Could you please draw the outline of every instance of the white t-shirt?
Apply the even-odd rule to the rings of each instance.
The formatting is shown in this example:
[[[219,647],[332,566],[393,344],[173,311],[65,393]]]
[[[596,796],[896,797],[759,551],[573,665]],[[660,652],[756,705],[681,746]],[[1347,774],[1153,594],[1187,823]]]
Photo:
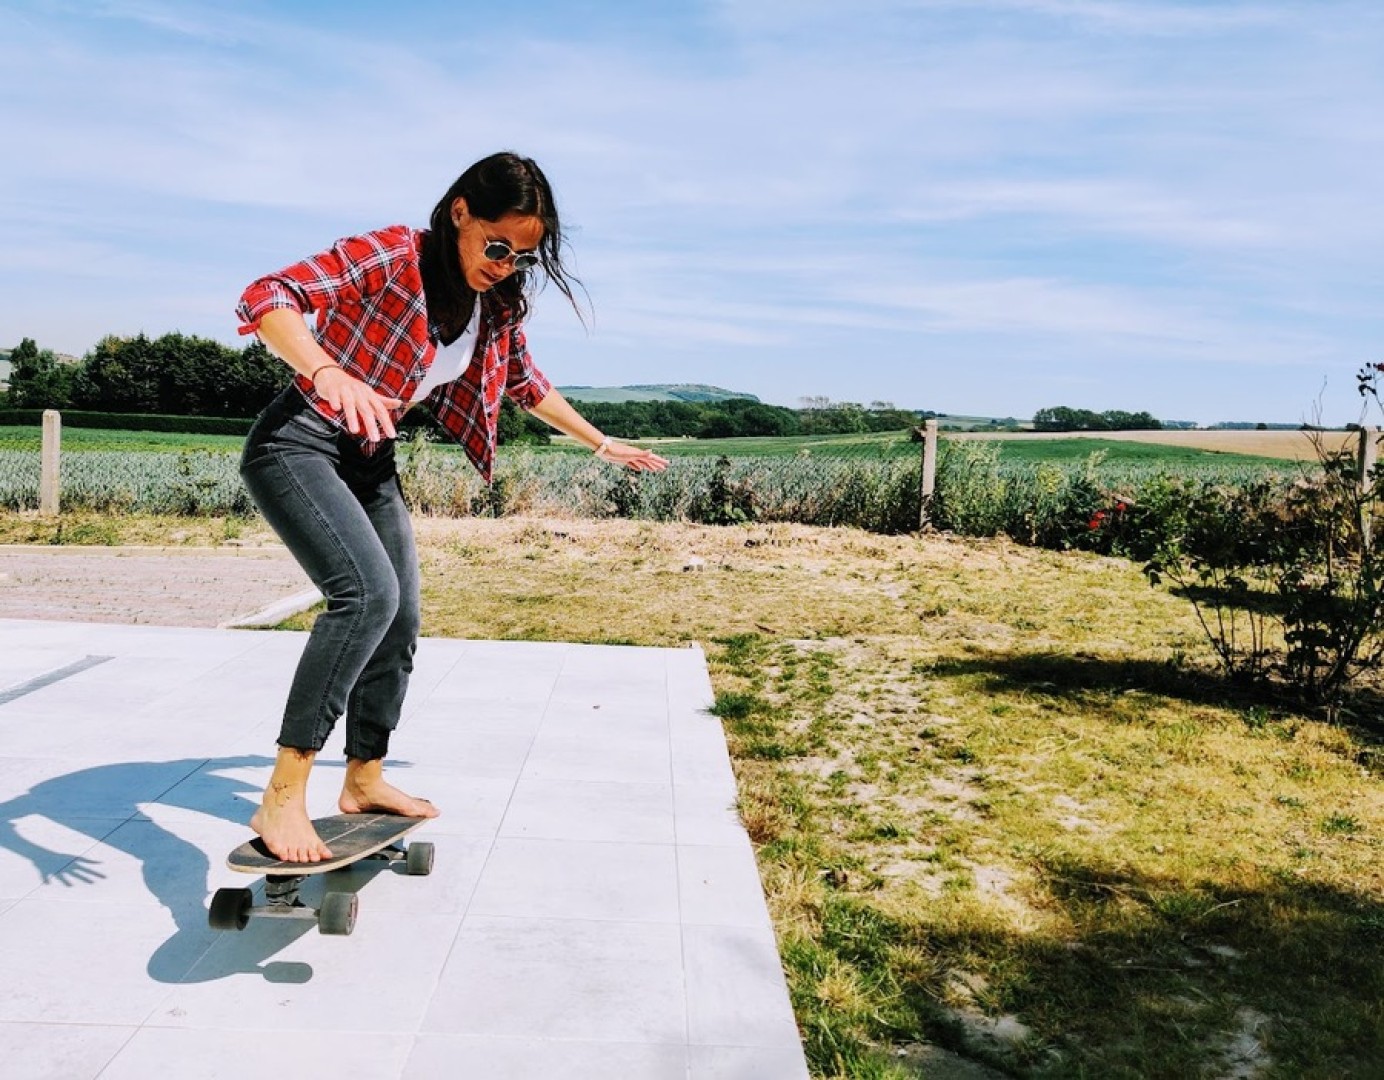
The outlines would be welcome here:
[[[478,340],[480,303],[477,303],[469,325],[457,339],[447,346],[438,345],[432,362],[423,379],[413,393],[412,402],[422,401],[435,387],[454,380],[459,377],[471,361]]]

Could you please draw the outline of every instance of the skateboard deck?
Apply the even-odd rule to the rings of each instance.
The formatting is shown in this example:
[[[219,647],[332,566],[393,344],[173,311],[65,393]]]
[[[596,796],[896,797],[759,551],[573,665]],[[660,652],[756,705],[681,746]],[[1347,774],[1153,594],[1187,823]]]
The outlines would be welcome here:
[[[323,934],[346,935],[354,929],[359,904],[355,891],[325,891],[319,908],[306,907],[299,898],[300,887],[308,876],[328,873],[368,859],[403,865],[406,874],[417,876],[431,874],[434,852],[432,843],[401,844],[402,839],[429,819],[374,813],[337,815],[313,820],[314,829],[333,852],[333,857],[314,863],[284,862],[271,854],[258,836],[239,846],[227,857],[227,866],[234,871],[265,876],[264,904],[256,904],[252,888],[220,888],[212,897],[208,921],[214,930],[243,930],[252,919],[311,920]]]
[[[262,839],[256,837],[233,850],[227,858],[227,866],[235,871],[264,875],[307,875],[323,873],[347,866],[398,841],[429,819],[378,813],[336,815],[312,820],[312,824],[319,837],[333,852],[332,858],[313,863],[288,862],[279,859],[269,852]]]

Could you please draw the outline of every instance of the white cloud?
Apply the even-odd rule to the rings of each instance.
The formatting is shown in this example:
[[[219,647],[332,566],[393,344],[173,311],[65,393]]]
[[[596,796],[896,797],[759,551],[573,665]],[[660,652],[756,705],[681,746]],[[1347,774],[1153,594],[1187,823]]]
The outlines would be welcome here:
[[[1263,246],[1282,238],[1276,223],[1236,216],[1240,206],[1227,206],[1222,212],[1198,205],[1180,194],[1165,194],[1150,185],[1136,182],[1091,179],[1016,181],[982,179],[969,183],[956,182],[919,187],[897,211],[903,220],[942,221],[1022,216],[1051,217],[1098,232],[1128,235],[1193,249],[1208,247],[1241,250]]]
[[[234,10],[198,10],[195,4],[172,5],[151,0],[85,0],[80,4],[62,4],[58,6],[76,14],[136,23],[161,32],[218,45],[229,45],[252,40],[256,31],[263,32],[269,28],[266,24],[247,19],[243,14]]]
[[[1305,11],[1280,3],[1197,0],[1180,4],[1155,0],[856,0],[847,6],[831,0],[715,0],[712,6],[721,24],[731,29],[748,48],[771,42],[811,40],[833,42],[874,37],[886,51],[892,37],[911,31],[920,34],[943,19],[951,19],[963,28],[978,25],[1008,27],[1018,18],[1103,35],[1190,37],[1295,25],[1316,15],[1318,4]]]
[[[1106,30],[1141,35],[1193,35],[1282,25],[1291,19],[1287,11],[1259,2],[1231,3],[1198,1],[1194,3],[1161,3],[1154,0],[914,0],[909,6],[916,10],[965,9],[971,12],[983,10],[1034,16]]]

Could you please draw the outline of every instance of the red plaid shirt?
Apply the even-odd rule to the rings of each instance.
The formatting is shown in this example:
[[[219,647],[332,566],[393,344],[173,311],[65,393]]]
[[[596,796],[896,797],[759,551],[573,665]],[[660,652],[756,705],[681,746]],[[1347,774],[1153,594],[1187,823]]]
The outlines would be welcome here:
[[[277,307],[317,313],[316,337],[325,352],[348,372],[388,396],[408,402],[435,357],[436,347],[430,336],[420,264],[422,231],[399,225],[340,240],[331,249],[254,281],[244,292],[237,308],[241,335],[256,332],[264,315]],[[424,400],[435,417],[460,443],[487,483],[491,478],[502,390],[524,409],[532,409],[551,391],[551,384],[531,362],[521,326],[508,309],[485,297],[481,306],[476,356],[458,379],[435,388]],[[316,391],[305,376],[298,375],[295,385],[322,416],[341,426],[344,418]],[[366,454],[375,452],[382,443],[357,436]]]

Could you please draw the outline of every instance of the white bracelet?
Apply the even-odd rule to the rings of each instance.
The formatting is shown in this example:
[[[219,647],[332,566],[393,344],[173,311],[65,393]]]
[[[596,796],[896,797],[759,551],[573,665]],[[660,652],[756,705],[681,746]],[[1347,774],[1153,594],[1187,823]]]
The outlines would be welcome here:
[[[611,439],[607,434],[602,440],[598,446],[593,451],[595,456],[599,457],[610,447]]]

